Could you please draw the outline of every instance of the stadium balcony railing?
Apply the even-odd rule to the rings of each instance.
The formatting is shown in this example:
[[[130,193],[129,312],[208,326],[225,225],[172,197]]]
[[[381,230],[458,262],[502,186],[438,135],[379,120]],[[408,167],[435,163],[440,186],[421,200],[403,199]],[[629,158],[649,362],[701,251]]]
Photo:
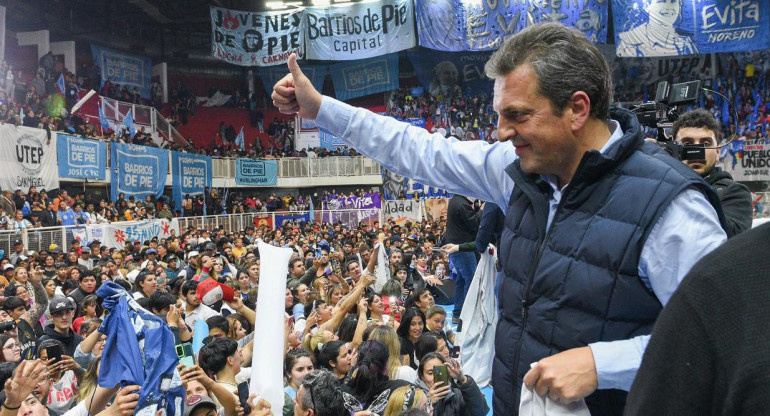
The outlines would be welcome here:
[[[213,230],[215,228],[223,229],[227,232],[241,232],[248,226],[256,226],[265,225],[275,229],[276,221],[286,219],[295,220],[304,220],[309,218],[310,211],[277,211],[279,212],[233,214],[174,218],[178,221],[180,233],[184,233],[190,226],[199,229]],[[65,252],[69,250],[72,241],[75,237],[75,233],[82,233],[89,226],[79,225],[77,226],[61,226],[15,230],[0,230],[0,250],[4,251],[6,257],[12,253],[14,242],[18,240],[23,242],[25,253],[31,251],[49,250],[50,244],[55,244]],[[380,220],[381,209],[316,210],[313,214],[314,222],[340,222],[356,228],[360,222],[368,222],[371,226],[376,221]],[[120,222],[115,224],[124,224],[141,223],[142,221]]]

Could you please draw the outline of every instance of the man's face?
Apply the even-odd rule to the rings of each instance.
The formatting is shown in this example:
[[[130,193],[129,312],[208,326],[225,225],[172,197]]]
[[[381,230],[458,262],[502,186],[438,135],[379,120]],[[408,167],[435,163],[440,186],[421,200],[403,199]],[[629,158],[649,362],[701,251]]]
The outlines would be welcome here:
[[[56,329],[61,332],[67,332],[72,325],[72,322],[74,314],[74,310],[65,310],[50,314],[52,315],[55,328]]]
[[[24,401],[22,401],[20,409],[18,410],[18,414],[26,416],[48,416],[49,414],[47,407],[41,403],[41,402],[34,394],[30,394]]]
[[[708,148],[705,151],[705,160],[687,160],[683,162],[690,167],[697,173],[702,176],[707,176],[715,166],[717,161],[717,149],[713,148],[716,144],[715,132],[704,128],[685,127],[678,130],[675,140],[684,145],[703,145]]]
[[[650,20],[659,23],[659,24],[672,25],[676,22],[679,17],[681,9],[680,0],[647,0],[645,8],[649,16]]]
[[[196,307],[200,304],[200,302],[197,297],[196,292],[195,290],[190,290],[186,295],[186,300],[187,304],[191,306]]]
[[[303,406],[302,402],[302,398],[306,392],[304,385],[301,385],[298,390],[296,395],[294,399],[294,416],[304,416],[307,414],[307,410]]]
[[[303,261],[295,261],[292,268],[291,272],[293,276],[297,277],[301,277],[305,272],[305,265]]]
[[[356,262],[353,262],[348,265],[348,275],[357,282],[360,277],[361,275],[361,269],[360,265]]]
[[[555,114],[548,99],[538,93],[538,81],[530,65],[521,65],[507,75],[497,77],[494,86],[494,109],[499,113],[498,128],[500,142],[511,141],[521,162],[521,167],[524,172],[548,175],[554,175],[567,182],[576,169],[586,149],[582,149],[573,134],[574,124],[571,120],[574,116],[569,104],[565,108],[561,116]]]

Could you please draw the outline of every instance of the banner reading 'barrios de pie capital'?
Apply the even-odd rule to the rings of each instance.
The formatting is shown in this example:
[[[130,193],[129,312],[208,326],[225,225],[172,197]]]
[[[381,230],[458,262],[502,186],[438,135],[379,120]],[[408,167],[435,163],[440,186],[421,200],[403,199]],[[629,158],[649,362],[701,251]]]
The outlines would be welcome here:
[[[349,4],[341,6],[310,7],[305,9],[306,23],[304,40],[307,50],[307,58],[321,60],[354,60],[379,56],[411,48],[416,45],[417,37],[415,30],[413,4],[411,0],[382,0],[375,2],[365,2]]]

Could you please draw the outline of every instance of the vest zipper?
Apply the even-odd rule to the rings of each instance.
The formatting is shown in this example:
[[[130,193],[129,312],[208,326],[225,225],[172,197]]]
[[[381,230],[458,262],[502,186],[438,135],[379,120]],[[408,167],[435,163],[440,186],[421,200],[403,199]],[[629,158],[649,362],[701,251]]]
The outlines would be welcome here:
[[[535,273],[540,261],[549,237],[554,228],[563,204],[571,186],[567,186],[558,204],[551,223],[548,227],[544,236],[536,252],[534,260],[528,274],[528,278],[524,296],[522,303],[522,323],[516,344],[516,349],[514,357],[514,370],[513,375],[517,378],[521,346],[521,342],[528,318],[529,297]],[[513,394],[515,398],[516,393],[515,382]],[[550,202],[549,209],[550,211]]]

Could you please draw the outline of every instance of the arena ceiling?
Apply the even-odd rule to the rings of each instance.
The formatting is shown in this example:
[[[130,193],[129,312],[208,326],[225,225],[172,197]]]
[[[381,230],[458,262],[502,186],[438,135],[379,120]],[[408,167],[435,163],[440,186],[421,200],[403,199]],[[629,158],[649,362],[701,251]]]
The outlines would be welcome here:
[[[6,18],[7,36],[12,37],[18,32],[49,29],[51,41],[71,40],[102,43],[108,46],[116,46],[125,49],[127,42],[130,50],[157,58],[162,57],[183,57],[188,54],[208,50],[211,38],[209,7],[214,6],[242,10],[266,10],[266,0],[0,0],[0,4],[7,8]]]

